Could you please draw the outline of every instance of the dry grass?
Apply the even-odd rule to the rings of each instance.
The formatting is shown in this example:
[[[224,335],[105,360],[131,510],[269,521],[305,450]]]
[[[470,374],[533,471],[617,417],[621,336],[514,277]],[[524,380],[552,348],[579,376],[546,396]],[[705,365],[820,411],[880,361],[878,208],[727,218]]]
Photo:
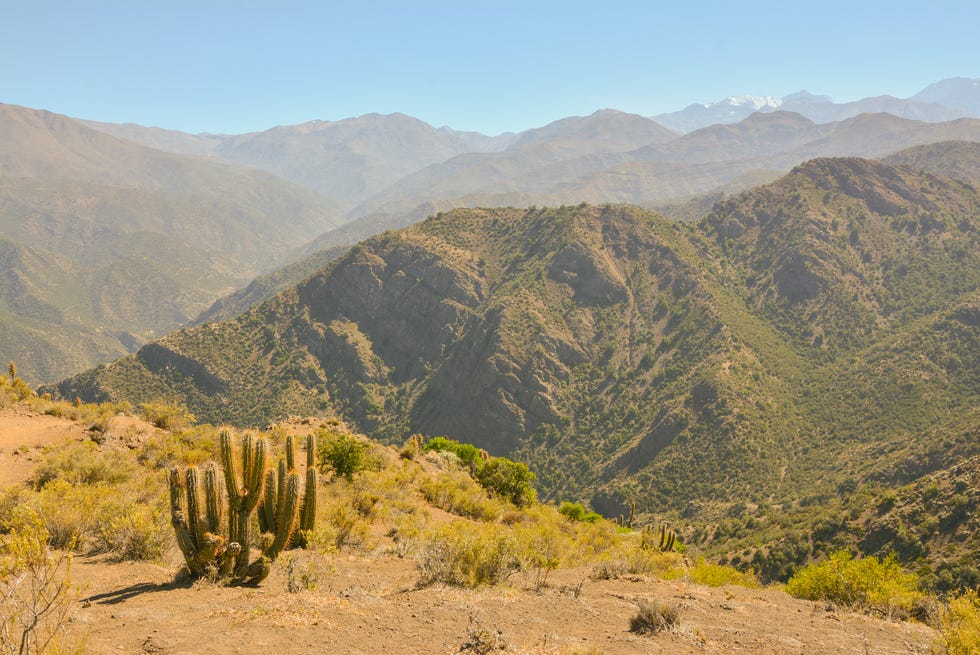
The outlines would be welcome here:
[[[679,623],[680,609],[677,604],[666,602],[655,602],[644,599],[637,600],[638,611],[630,620],[630,632],[641,634],[655,634],[662,631],[672,630]]]

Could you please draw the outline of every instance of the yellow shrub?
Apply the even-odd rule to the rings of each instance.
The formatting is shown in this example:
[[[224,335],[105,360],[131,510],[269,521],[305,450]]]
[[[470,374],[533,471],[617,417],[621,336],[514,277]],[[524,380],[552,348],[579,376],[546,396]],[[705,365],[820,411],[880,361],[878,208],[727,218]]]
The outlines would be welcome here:
[[[172,432],[185,429],[195,422],[195,418],[184,405],[162,401],[144,403],[141,407],[141,415],[145,420],[159,428]]]
[[[64,634],[70,622],[75,593],[70,581],[71,554],[54,554],[47,549],[49,537],[42,519],[32,507],[19,506],[5,519],[11,532],[0,546],[0,643],[0,653],[40,653],[55,652],[55,646],[67,653],[69,644],[64,640]]]
[[[36,499],[30,503],[37,508],[50,535],[50,546],[59,549],[74,549],[83,550],[89,547],[98,535],[98,510],[114,496],[115,492],[104,485],[74,485],[60,478],[48,483],[38,494]]]
[[[124,452],[112,450],[102,450],[92,441],[78,442],[67,441],[46,448],[34,476],[35,487],[41,488],[54,480],[59,479],[74,485],[84,484],[89,485],[98,483],[117,484],[126,480],[135,472],[135,464]]]
[[[699,558],[695,565],[686,570],[686,575],[693,583],[714,587],[733,585],[751,588],[757,588],[761,585],[753,573],[740,571],[732,567],[708,562],[703,558]]]
[[[113,553],[119,560],[159,560],[173,543],[173,531],[169,524],[169,513],[161,506],[152,506],[135,502],[129,499],[117,498],[113,501],[104,503],[99,509],[96,521],[98,550]]]
[[[980,652],[980,593],[976,590],[969,590],[950,599],[947,606],[940,611],[939,641],[941,645],[949,655],[974,655]]]
[[[515,526],[514,532],[519,560],[522,568],[533,573],[535,587],[541,587],[547,584],[548,575],[564,563],[569,555],[573,555],[574,543],[571,536],[560,529],[552,521],[531,521]]]
[[[787,583],[786,591],[796,597],[814,600],[823,600],[845,606],[852,606],[880,612],[890,616],[896,611],[910,612],[922,597],[922,593],[918,591],[916,576],[903,571],[892,554],[880,562],[875,556],[854,560],[848,551],[842,550],[834,553],[825,561],[807,567],[797,572]]]
[[[416,558],[416,564],[420,576],[418,584],[422,586],[439,582],[452,585],[471,587],[499,583],[512,571],[518,567],[518,555],[515,542],[507,529],[495,524],[473,524],[458,521],[425,533],[422,537]]]
[[[500,502],[489,498],[485,490],[467,474],[460,471],[447,471],[436,476],[423,479],[420,483],[419,488],[424,498],[434,506],[456,515],[486,521],[494,521],[500,516],[502,509]]]
[[[664,579],[680,577],[674,573],[682,564],[680,557],[675,554],[654,552],[641,549],[640,550],[614,551],[606,558],[600,560],[594,564],[590,576],[594,579],[616,579],[630,575],[650,575]]]

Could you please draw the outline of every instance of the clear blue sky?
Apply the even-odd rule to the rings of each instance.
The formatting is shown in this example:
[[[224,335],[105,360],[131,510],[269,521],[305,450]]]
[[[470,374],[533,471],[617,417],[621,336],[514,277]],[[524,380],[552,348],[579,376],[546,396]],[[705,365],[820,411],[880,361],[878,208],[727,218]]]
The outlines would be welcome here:
[[[539,126],[556,119],[609,107],[649,115],[738,94],[781,96],[804,88],[843,101],[884,93],[906,98],[932,82],[952,76],[980,77],[980,0],[711,2],[545,2],[389,1],[297,2],[146,0],[98,1],[0,0],[0,101],[96,120],[138,123],[188,131],[239,133],[315,119],[335,120],[371,112],[411,114],[434,125],[494,134]]]

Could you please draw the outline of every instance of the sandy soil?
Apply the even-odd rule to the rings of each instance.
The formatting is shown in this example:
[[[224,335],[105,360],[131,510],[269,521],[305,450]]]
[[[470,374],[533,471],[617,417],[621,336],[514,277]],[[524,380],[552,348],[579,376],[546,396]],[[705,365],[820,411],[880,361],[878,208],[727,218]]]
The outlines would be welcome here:
[[[0,486],[7,486],[27,479],[35,469],[38,454],[45,445],[56,443],[69,439],[79,440],[87,438],[84,426],[65,419],[33,412],[18,407],[16,408],[0,410]]]
[[[935,633],[922,624],[886,621],[791,598],[782,591],[733,587],[714,589],[684,582],[649,579],[589,581],[587,569],[557,571],[548,588],[535,592],[518,576],[507,586],[469,590],[438,586],[417,590],[412,562],[392,556],[336,555],[328,558],[335,570],[316,591],[287,592],[285,568],[279,566],[260,588],[219,588],[207,585],[181,586],[172,583],[177,561],[169,565],[114,564],[95,557],[76,560],[75,579],[87,588],[75,615],[74,633],[87,636],[87,653],[164,653],[170,655],[197,653],[344,653],[359,654],[396,653],[413,654],[477,652],[461,650],[480,629],[506,643],[508,653],[602,653],[833,654],[888,655],[928,653]],[[652,636],[633,635],[628,629],[638,598],[674,602],[680,607],[680,626]]]

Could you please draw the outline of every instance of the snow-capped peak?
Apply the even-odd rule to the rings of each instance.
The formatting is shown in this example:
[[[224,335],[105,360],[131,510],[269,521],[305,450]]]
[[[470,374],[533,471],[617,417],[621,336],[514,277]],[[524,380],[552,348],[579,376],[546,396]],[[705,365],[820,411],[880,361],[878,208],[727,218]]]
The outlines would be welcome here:
[[[754,110],[766,109],[778,109],[781,105],[783,100],[770,96],[762,96],[740,95],[738,96],[731,96],[723,100],[711,103],[706,103],[702,105],[705,109],[724,106],[735,107],[741,107],[745,108],[750,107]]]
[[[769,96],[761,96],[741,95],[739,96],[730,96],[725,102],[731,106],[751,106],[757,110],[765,108],[777,109],[782,103],[780,99]]]

